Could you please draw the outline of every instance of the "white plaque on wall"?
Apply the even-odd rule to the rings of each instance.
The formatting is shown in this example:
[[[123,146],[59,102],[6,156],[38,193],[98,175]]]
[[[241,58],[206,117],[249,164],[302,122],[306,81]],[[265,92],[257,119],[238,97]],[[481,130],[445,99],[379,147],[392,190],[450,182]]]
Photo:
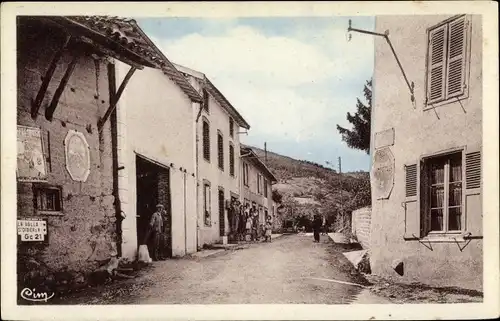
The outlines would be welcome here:
[[[389,198],[393,188],[394,182],[394,157],[389,147],[387,147],[380,149],[376,150],[374,155],[372,172],[373,182],[373,192],[375,193],[376,199],[385,199]]]
[[[90,149],[85,137],[83,133],[74,130],[70,130],[67,135],[64,142],[65,146],[66,167],[70,175],[73,180],[78,181],[85,182],[87,179],[90,172]]]
[[[381,148],[383,147],[390,146],[394,145],[395,135],[394,127],[386,130],[375,133],[375,149]]]

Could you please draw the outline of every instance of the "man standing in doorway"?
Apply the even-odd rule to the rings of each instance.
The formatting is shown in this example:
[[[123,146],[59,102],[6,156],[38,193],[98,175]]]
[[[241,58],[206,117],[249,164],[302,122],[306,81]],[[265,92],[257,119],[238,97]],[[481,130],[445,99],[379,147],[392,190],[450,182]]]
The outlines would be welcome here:
[[[160,214],[162,218],[162,229],[160,237],[159,255],[159,259],[162,260],[166,260],[169,255],[168,251],[169,243],[168,245],[169,239],[169,231],[167,230],[168,214],[165,208],[164,207],[160,207]]]
[[[157,262],[160,258],[160,245],[161,235],[163,231],[163,224],[162,211],[164,211],[164,208],[162,204],[158,204],[156,207],[156,211],[153,214],[150,220],[149,227],[151,232],[152,246],[152,259]]]

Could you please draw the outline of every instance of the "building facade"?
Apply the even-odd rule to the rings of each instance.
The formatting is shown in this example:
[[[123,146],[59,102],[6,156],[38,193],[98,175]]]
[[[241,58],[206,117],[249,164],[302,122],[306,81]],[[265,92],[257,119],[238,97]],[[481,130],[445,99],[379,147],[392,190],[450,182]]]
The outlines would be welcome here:
[[[241,203],[244,205],[248,205],[258,211],[259,215],[259,224],[264,224],[267,217],[270,216],[275,219],[277,215],[272,196],[272,185],[277,182],[276,178],[263,162],[252,149],[246,146],[241,146],[241,165],[240,170],[241,174]],[[274,229],[278,229],[275,225]]]
[[[444,16],[433,15],[429,16],[380,16],[376,18],[376,32],[383,33],[387,31],[409,82],[408,86],[386,40],[378,36],[375,41],[375,65],[373,85],[372,136],[371,142],[372,172],[371,264],[372,272],[440,286],[457,286],[478,290],[482,289],[483,246],[482,241],[482,170],[481,166],[482,118],[482,35],[481,17],[473,15]],[[413,87],[414,99],[409,88]]]
[[[182,75],[172,65],[172,69],[145,68],[129,81],[128,85],[117,108],[117,120],[118,126],[117,135],[119,150],[118,154],[120,199],[125,217],[122,222],[122,249],[125,257],[135,258],[139,244],[147,244],[145,237],[151,215],[156,209],[156,204],[164,204],[168,218],[164,221],[167,238],[167,257],[177,257],[197,251],[196,238],[197,220],[195,126],[195,119],[201,97]],[[126,77],[128,66],[122,63],[116,63],[117,81]],[[169,64],[168,59],[155,47],[160,58]]]
[[[240,178],[239,172],[240,160],[239,156],[240,146],[239,134],[242,129],[248,130],[250,126],[223,95],[207,78],[203,73],[176,64],[177,69],[182,73],[203,97],[203,102],[199,104],[195,121],[195,140],[198,186],[197,198],[198,202],[198,217],[197,244],[199,248],[206,244],[221,242],[223,237],[228,235],[230,231],[230,223],[228,217],[228,210],[231,200],[240,200],[240,194],[239,184]]]
[[[120,98],[112,86],[109,75],[110,58],[121,60],[138,68],[153,66],[148,57],[122,45],[109,45],[115,40],[104,30],[95,28],[91,17],[19,17],[17,23],[17,76],[18,86],[17,115],[18,133],[17,137],[18,241],[18,275],[24,282],[39,273],[43,274],[41,282],[56,282],[59,271],[65,271],[73,276],[94,270],[101,261],[120,255],[119,238],[117,230],[121,215],[116,210],[115,165],[112,158],[116,148],[113,139],[113,122],[110,117],[113,104]],[[105,24],[112,22],[106,17],[97,17]],[[115,25],[127,22],[117,20]]]

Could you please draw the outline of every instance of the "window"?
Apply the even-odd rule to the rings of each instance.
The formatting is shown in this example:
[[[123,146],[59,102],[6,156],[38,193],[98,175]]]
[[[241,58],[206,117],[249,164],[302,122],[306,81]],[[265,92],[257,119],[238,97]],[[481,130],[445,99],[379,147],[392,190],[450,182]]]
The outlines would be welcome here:
[[[207,90],[205,89],[203,89],[203,109],[207,112],[209,112],[209,94]]]
[[[206,182],[204,182],[204,188],[203,192],[204,202],[204,222],[206,226],[210,226],[211,224],[211,220],[210,205],[211,201],[210,192],[210,183]]]
[[[423,176],[424,182],[423,201],[425,217],[424,215],[423,227],[426,233],[435,233],[458,232],[463,230],[463,192],[462,157],[462,152],[458,152],[449,155],[431,158],[425,161]]]
[[[427,104],[432,104],[442,102],[454,98],[463,98],[467,95],[466,91],[467,87],[466,69],[467,55],[468,31],[469,24],[465,15],[439,25],[433,28],[428,31],[427,80]]]
[[[36,210],[40,213],[45,214],[61,214],[62,210],[62,200],[61,195],[62,195],[60,187],[50,186],[44,186],[34,185],[33,189],[34,193],[34,206]]]
[[[205,159],[205,160],[210,161],[210,132],[209,125],[208,121],[204,119],[203,122],[203,155]]]
[[[257,175],[257,192],[258,194],[262,194],[262,182],[263,178],[261,174],[259,172]]]
[[[249,185],[249,165],[247,163],[243,163],[243,179],[244,185],[248,187]]]
[[[217,136],[218,154],[218,165],[221,170],[224,171],[224,154],[223,137],[221,133],[219,131]]]
[[[234,122],[232,118],[230,116],[229,119],[229,127],[230,137],[234,137]]]
[[[229,154],[230,170],[230,174],[231,176],[235,176],[235,158],[234,151],[234,147],[230,142],[229,147]]]
[[[267,199],[268,195],[268,183],[267,179],[264,179],[263,183],[264,185],[264,197],[266,197]],[[267,218],[267,215],[266,216]]]

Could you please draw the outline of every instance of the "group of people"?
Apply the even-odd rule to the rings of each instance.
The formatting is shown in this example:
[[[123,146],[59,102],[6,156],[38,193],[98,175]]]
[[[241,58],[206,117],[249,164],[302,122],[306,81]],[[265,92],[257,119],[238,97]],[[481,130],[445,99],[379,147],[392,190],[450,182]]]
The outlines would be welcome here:
[[[250,207],[250,204],[245,204],[243,207],[238,200],[232,200],[228,214],[230,223],[231,221],[230,231],[230,235],[234,241],[244,241],[248,240],[253,242],[260,241],[263,235],[265,241],[270,242],[272,241],[271,234],[272,236],[272,218],[268,215],[264,222],[260,222],[259,211],[254,207]]]

